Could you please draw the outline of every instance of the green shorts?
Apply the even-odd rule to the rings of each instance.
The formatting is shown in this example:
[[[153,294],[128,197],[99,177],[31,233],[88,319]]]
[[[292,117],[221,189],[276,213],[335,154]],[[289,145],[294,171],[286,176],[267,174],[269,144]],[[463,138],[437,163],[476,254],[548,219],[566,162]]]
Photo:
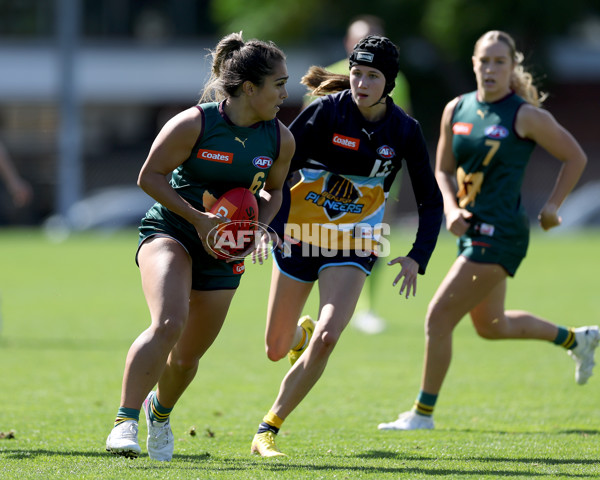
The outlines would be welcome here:
[[[195,229],[191,224],[181,217],[171,212],[159,204],[155,204],[142,220],[139,229],[139,240],[138,249],[145,240],[154,236],[165,236],[173,239],[182,245],[192,259],[192,290],[209,290],[236,289],[239,285],[245,269],[244,260],[228,263],[224,260],[216,259],[207,254]]]
[[[468,231],[467,233],[459,238],[457,242],[458,248],[458,254],[474,262],[483,263],[499,264],[506,270],[509,276],[513,277],[526,255],[529,241],[529,235],[508,239],[504,238],[500,239],[484,235],[469,235]]]

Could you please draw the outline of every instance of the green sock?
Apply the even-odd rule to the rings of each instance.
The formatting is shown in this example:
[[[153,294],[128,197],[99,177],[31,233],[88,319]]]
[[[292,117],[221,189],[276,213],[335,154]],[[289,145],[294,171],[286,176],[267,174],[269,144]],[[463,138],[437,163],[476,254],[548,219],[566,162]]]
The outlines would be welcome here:
[[[163,406],[159,403],[156,392],[152,396],[152,400],[150,408],[150,419],[154,422],[163,423],[167,421],[171,412],[174,408],[167,408]]]
[[[434,410],[438,395],[436,394],[430,394],[425,392],[421,390],[415,402],[413,407],[413,411],[418,414],[424,416],[432,416]]]
[[[128,420],[134,420],[137,422],[139,421],[140,409],[135,409],[123,407],[120,407],[117,414],[114,424],[116,426]]]
[[[558,332],[556,337],[553,341],[553,343],[561,346],[568,350],[574,349],[577,345],[573,329],[567,329],[566,327],[558,326]]]

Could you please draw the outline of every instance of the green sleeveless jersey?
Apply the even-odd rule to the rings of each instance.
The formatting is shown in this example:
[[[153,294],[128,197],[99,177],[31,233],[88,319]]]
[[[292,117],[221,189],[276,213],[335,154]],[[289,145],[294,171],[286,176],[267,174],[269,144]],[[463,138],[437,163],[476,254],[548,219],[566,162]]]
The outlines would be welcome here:
[[[188,159],[172,172],[170,183],[179,195],[200,211],[208,211],[222,194],[231,189],[241,187],[250,189],[257,197],[280,150],[280,135],[277,120],[261,121],[249,127],[238,127],[228,119],[223,109],[223,103],[205,103],[197,106],[202,116],[202,129]],[[230,263],[210,256],[206,253],[196,230],[189,222],[157,202],[148,210],[139,227],[139,245],[154,235],[165,235],[176,239],[186,250],[192,258],[192,288],[198,290],[230,289],[237,288],[244,270],[244,260]]]
[[[472,212],[473,216],[472,225],[477,226],[474,232],[507,240],[529,234],[528,220],[521,202],[521,188],[526,167],[535,146],[534,142],[520,137],[514,130],[515,121],[518,110],[526,101],[513,93],[494,103],[479,102],[475,91],[460,97],[453,114],[452,121],[453,140],[452,147],[457,166],[458,201],[460,206]]]
[[[201,211],[208,210],[223,193],[235,187],[248,188],[257,196],[265,181],[272,164],[279,155],[280,139],[277,120],[263,121],[249,127],[240,127],[233,124],[224,113],[222,103],[208,103],[197,106],[202,114],[202,130],[189,158],[172,173],[171,184],[176,191],[193,206]]]

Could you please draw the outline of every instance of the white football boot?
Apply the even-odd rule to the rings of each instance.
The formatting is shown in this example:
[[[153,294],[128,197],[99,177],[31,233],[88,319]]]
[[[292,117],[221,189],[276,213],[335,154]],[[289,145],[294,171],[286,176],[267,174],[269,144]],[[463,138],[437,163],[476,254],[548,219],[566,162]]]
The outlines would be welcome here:
[[[575,337],[577,344],[575,348],[568,350],[568,354],[573,358],[576,363],[575,379],[578,384],[582,385],[586,383],[593,373],[593,369],[595,364],[594,357],[595,350],[599,345],[600,335],[598,326],[585,326],[574,329]]]
[[[432,416],[428,416],[420,415],[412,410],[400,414],[397,420],[387,423],[382,423],[378,425],[378,430],[407,430],[430,429],[434,429],[434,422]]]
[[[174,437],[171,430],[169,418],[166,422],[155,422],[151,420],[150,413],[152,398],[155,392],[151,391],[147,396],[143,404],[143,409],[145,413],[148,428],[147,445],[148,454],[152,459],[160,461],[171,461],[174,449]]]
[[[113,454],[123,456],[130,458],[137,458],[141,451],[137,438],[138,434],[138,423],[134,420],[126,420],[113,428],[106,441],[106,450]]]

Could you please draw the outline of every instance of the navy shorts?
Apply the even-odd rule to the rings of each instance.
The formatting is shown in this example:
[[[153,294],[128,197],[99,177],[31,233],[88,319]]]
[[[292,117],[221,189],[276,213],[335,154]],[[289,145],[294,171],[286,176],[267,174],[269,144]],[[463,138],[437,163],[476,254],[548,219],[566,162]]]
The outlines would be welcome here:
[[[362,256],[355,253],[342,252],[334,253],[330,256],[326,256],[320,253],[318,247],[314,247],[315,252],[313,252],[313,245],[299,243],[290,245],[288,243],[285,248],[285,254],[283,249],[277,248],[273,251],[273,256],[280,271],[287,276],[300,282],[311,283],[317,280],[319,275],[322,270],[328,267],[341,266],[352,266],[361,269],[368,277],[378,257],[374,254]]]

